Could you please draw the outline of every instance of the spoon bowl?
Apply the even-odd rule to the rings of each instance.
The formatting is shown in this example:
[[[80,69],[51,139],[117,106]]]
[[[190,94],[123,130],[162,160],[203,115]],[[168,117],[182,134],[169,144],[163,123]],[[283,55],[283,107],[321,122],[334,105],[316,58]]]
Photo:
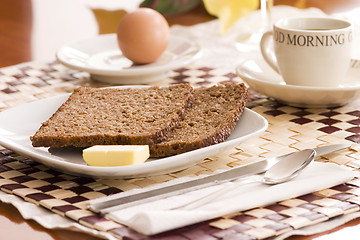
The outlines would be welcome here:
[[[266,171],[263,178],[263,183],[268,184],[277,184],[291,180],[295,177],[307,166],[315,159],[316,153],[313,149],[308,149],[301,151],[297,152],[287,155],[281,159],[275,164]]]

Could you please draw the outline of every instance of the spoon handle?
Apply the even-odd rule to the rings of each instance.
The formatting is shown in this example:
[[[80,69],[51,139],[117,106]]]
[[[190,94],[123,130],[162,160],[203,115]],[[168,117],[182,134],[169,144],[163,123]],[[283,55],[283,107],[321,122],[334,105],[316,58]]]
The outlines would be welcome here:
[[[336,151],[339,150],[352,146],[349,144],[331,144],[333,145],[328,145],[315,148],[312,149],[316,152],[316,156],[322,156]]]

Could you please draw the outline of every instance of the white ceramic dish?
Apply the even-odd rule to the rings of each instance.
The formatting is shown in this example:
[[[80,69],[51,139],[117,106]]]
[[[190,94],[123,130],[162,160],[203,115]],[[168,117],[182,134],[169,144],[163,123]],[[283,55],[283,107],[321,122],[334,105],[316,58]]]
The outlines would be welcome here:
[[[342,106],[359,97],[360,93],[360,60],[353,60],[347,75],[342,84],[337,87],[311,87],[291,85],[287,85],[283,80],[281,76],[268,66],[264,60],[259,58],[260,59],[251,59],[244,62],[236,68],[237,74],[252,88],[258,92],[289,105],[299,107],[318,108]]]
[[[201,53],[199,45],[182,38],[173,36],[171,37],[167,48],[157,61],[149,64],[139,65],[134,65],[133,62],[123,56],[118,46],[117,41],[116,34],[104,34],[92,38],[63,46],[57,51],[56,56],[59,62],[70,68],[76,69],[82,71],[89,72],[92,79],[103,82],[114,84],[144,84],[162,79],[167,76],[170,70],[182,67],[190,63],[199,57]]]
[[[265,131],[268,123],[262,116],[246,108],[241,118],[228,140],[222,143],[170,157],[154,159],[150,159],[143,164],[114,167],[99,167],[87,166],[83,160],[81,150],[70,148],[60,148],[56,149],[40,147],[41,148],[35,148],[31,146],[30,136],[33,135],[43,122],[47,120],[68,97],[70,95],[63,95],[26,104],[0,112],[0,145],[18,152],[48,166],[71,174],[101,178],[126,178],[141,177],[174,172],[187,168],[206,158],[224,151],[225,149],[233,147],[244,141]]]

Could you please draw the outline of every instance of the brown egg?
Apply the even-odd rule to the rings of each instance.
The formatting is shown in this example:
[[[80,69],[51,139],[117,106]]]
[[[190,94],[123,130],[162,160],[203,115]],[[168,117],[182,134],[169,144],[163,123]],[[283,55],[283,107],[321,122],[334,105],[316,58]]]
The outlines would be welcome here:
[[[124,56],[138,64],[147,64],[156,61],[166,49],[169,39],[169,27],[167,21],[161,14],[154,10],[149,8],[139,8],[133,12],[129,13],[123,17],[118,26],[117,33],[118,44]]]

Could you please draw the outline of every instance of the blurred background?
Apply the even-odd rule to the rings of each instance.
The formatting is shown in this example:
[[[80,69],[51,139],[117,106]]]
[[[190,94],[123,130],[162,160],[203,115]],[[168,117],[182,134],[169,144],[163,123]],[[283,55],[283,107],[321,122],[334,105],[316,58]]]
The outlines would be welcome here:
[[[0,19],[1,23],[0,28],[0,67],[12,65],[33,60],[40,61],[53,61],[55,58],[55,53],[58,48],[65,44],[92,37],[98,34],[114,32],[121,18],[124,14],[137,8],[144,1],[142,0],[59,0],[0,0]],[[187,25],[213,20],[215,17],[208,14],[202,2],[198,0],[182,0],[188,3],[188,9],[179,9],[178,13],[169,11],[169,13],[166,17],[170,25],[176,24]],[[274,0],[274,5],[288,5],[295,6],[299,8],[318,7],[327,13],[331,14],[335,11],[344,11],[349,9],[355,5],[360,4],[360,0],[345,0],[335,1],[331,0],[331,5],[329,0]]]

